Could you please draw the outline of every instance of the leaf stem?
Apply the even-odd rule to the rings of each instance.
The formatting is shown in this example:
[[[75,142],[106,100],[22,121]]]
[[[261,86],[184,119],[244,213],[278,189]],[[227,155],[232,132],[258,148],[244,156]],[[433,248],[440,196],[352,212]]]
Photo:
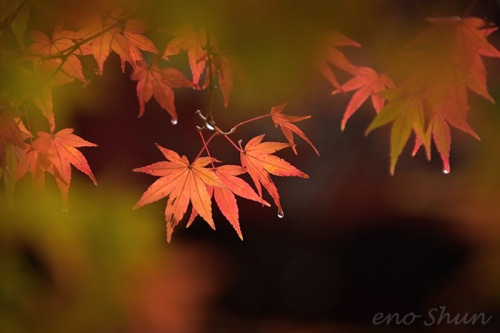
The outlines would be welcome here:
[[[12,14],[7,17],[1,22],[0,23],[0,28],[1,30],[5,30],[8,26],[10,26],[21,10],[26,4],[28,1],[29,0],[24,0],[12,13]]]
[[[209,158],[213,158],[212,157],[210,153],[208,148],[207,143],[204,138],[202,131],[198,131],[202,140],[202,141],[204,145],[202,149],[200,153],[203,151],[203,148],[205,149]],[[211,162],[212,168],[216,169],[215,168],[215,166],[212,160]],[[215,133],[209,138],[211,139],[217,134]],[[197,158],[198,158],[200,154],[198,154]]]
[[[199,158],[203,152],[205,150],[206,150],[209,157],[210,157],[210,154],[208,149],[208,145],[213,138],[217,135],[220,134],[216,132],[211,135],[208,140],[205,141],[205,140],[201,132],[201,130],[199,130],[200,135],[204,144],[202,148],[198,154],[196,155],[195,160]]]
[[[124,24],[131,17],[126,17],[96,33],[78,42],[73,45],[61,50],[55,54],[42,57],[44,59],[59,58],[63,59],[68,57],[75,52],[82,46],[90,41],[119,26]],[[69,52],[66,55],[65,52]]]
[[[23,104],[24,108],[24,115],[26,119],[28,128],[29,133],[30,131],[31,137],[29,138],[30,140],[31,145],[33,141],[33,135],[31,127],[30,119],[28,114],[27,109],[25,104]]]
[[[461,17],[463,18],[469,16],[472,11],[479,1],[480,0],[473,0],[467,7]]]
[[[270,114],[267,114],[243,121],[234,126],[231,131],[232,131],[236,130],[239,126],[255,121],[261,119],[266,118],[270,116]]]
[[[233,140],[231,140],[227,134],[224,134],[224,136],[236,149],[240,152],[242,152],[242,149],[235,144]]]
[[[206,31],[206,42],[207,64],[208,69],[209,91],[209,107],[207,115],[207,123],[215,127],[215,123],[213,119],[213,107],[214,101],[215,89],[212,64],[212,58],[213,52],[211,46],[210,35],[207,29]]]

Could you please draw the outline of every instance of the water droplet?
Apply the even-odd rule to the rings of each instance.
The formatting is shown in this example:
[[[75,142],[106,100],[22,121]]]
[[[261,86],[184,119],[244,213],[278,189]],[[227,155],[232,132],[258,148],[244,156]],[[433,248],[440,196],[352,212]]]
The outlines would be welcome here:
[[[211,125],[211,124],[207,122],[206,125],[207,129],[211,130],[212,131],[216,130],[215,129],[215,127]]]
[[[172,125],[177,125],[178,122],[177,119],[172,119],[171,122]]]
[[[64,213],[68,213],[68,208],[63,208],[62,211]]]
[[[450,172],[450,170],[448,169],[443,169],[442,173],[443,171],[443,174],[449,174]]]
[[[279,210],[277,214],[278,218],[283,218],[284,217],[284,213],[282,210],[280,212]]]

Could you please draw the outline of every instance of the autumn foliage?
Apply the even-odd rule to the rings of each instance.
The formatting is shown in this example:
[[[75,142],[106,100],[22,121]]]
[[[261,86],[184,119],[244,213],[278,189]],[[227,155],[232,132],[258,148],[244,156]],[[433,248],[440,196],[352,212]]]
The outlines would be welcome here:
[[[84,173],[97,185],[97,181],[80,148],[98,146],[76,135],[71,128],[59,128],[52,96],[52,88],[75,81],[88,84],[88,72],[94,69],[96,75],[103,75],[104,64],[112,52],[120,57],[122,72],[129,65],[132,69],[131,80],[137,81],[138,116],[146,112],[148,102],[153,99],[169,114],[174,125],[178,122],[178,112],[191,112],[195,110],[177,110],[175,100],[176,89],[208,90],[209,101],[204,112],[197,112],[202,126],[192,129],[200,134],[200,152],[191,161],[179,152],[157,145],[166,160],[132,170],[159,177],[142,195],[134,209],[166,198],[165,216],[168,242],[175,227],[185,218],[188,227],[198,215],[215,230],[212,210],[216,205],[243,240],[239,219],[238,200],[245,199],[255,201],[257,206],[271,206],[265,197],[269,194],[281,218],[284,214],[274,176],[292,176],[308,178],[306,174],[275,154],[289,148],[297,155],[295,137],[299,137],[319,156],[318,150],[296,123],[311,117],[285,114],[286,103],[271,105],[257,117],[243,120],[227,132],[215,125],[215,92],[222,93],[225,109],[231,104],[231,94],[239,68],[231,53],[207,27],[187,24],[176,27],[148,27],[148,23],[123,9],[104,14],[98,11],[70,25],[65,22],[55,22],[50,33],[28,29],[30,2],[20,1],[0,16],[5,26],[1,38],[17,51],[16,56],[5,54],[0,55],[1,66],[15,69],[15,75],[30,84],[24,89],[7,85],[1,86],[0,115],[0,166],[8,197],[12,197],[16,181],[29,172],[36,183],[43,184],[46,172],[55,179],[66,205],[71,182],[71,166]],[[494,103],[487,89],[486,72],[482,57],[500,57],[500,53],[486,38],[497,29],[491,23],[476,17],[428,18],[430,27],[400,49],[401,65],[384,74],[366,65],[355,65],[344,53],[345,48],[362,46],[338,31],[325,31],[326,38],[321,39],[315,65],[318,71],[333,88],[332,95],[352,95],[345,109],[340,126],[343,131],[350,119],[368,99],[376,115],[365,133],[391,123],[390,150],[390,174],[394,173],[397,161],[411,135],[415,134],[414,155],[422,145],[430,159],[432,141],[441,155],[444,173],[450,173],[451,126],[479,138],[467,121],[469,108],[468,90]],[[264,133],[254,137],[239,137],[238,128],[249,122],[268,121],[281,130],[287,143],[266,141]],[[211,156],[210,145],[215,136],[221,136],[240,158],[240,165],[226,164],[224,156]],[[34,132],[29,121],[33,112],[41,112],[47,121],[47,130]],[[182,57],[191,73],[169,66],[171,57]],[[150,37],[152,31],[169,37],[165,45]],[[344,83],[337,77],[341,74],[350,76]]]

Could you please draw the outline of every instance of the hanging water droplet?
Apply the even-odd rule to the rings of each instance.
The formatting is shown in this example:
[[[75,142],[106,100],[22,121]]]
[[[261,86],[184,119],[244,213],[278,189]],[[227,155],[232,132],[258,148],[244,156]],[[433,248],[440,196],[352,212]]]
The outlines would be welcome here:
[[[211,130],[212,131],[216,130],[215,129],[215,127],[211,125],[211,124],[207,122],[205,125],[206,125],[207,129]]]
[[[63,208],[62,211],[64,213],[68,213],[68,208]]]
[[[172,125],[177,125],[178,122],[177,119],[172,119],[171,122]]]
[[[283,218],[284,217],[284,213],[283,210],[279,210],[277,214],[278,218]]]
[[[449,174],[450,172],[450,170],[448,169],[443,169],[442,173],[443,171],[443,174]]]

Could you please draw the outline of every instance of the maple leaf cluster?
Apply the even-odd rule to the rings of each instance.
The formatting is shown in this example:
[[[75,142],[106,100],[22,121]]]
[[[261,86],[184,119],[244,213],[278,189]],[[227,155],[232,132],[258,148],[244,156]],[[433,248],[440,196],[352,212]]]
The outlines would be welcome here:
[[[249,140],[244,148],[235,144],[226,133],[222,133],[219,129],[207,142],[203,137],[204,146],[196,158],[190,163],[187,157],[156,144],[168,162],[159,162],[132,170],[160,177],[144,193],[134,208],[138,208],[168,196],[165,213],[167,237],[169,243],[174,229],[184,217],[190,202],[192,206],[190,217],[187,223],[188,228],[199,214],[214,230],[215,226],[212,216],[212,198],[214,198],[221,212],[231,224],[241,239],[243,239],[239,221],[239,214],[236,196],[261,203],[261,205],[270,206],[263,198],[263,186],[272,198],[278,210],[278,217],[284,216],[277,187],[270,176],[296,176],[308,179],[308,175],[304,173],[283,159],[273,154],[283,149],[292,147],[296,154],[293,132],[302,137],[317,152],[316,148],[299,128],[291,123],[310,118],[290,116],[282,113],[285,104],[272,108],[270,113],[266,115],[271,117],[276,126],[280,126],[289,143],[271,142],[262,142],[265,135],[260,135]],[[241,165],[221,165],[216,167],[214,163],[221,163],[211,156],[208,147],[208,142],[216,135],[224,135],[240,153]],[[254,183],[257,193],[240,175],[248,174]],[[206,149],[208,157],[198,157]]]
[[[76,80],[88,85],[89,79],[84,73],[82,62],[94,59],[97,68],[95,75],[103,75],[105,63],[112,51],[119,56],[123,73],[127,63],[132,69],[131,79],[137,81],[137,95],[139,103],[139,117],[145,113],[146,103],[154,97],[158,104],[170,114],[173,124],[177,123],[174,89],[185,87],[209,91],[212,103],[215,90],[220,88],[224,101],[224,107],[228,106],[233,84],[234,62],[228,54],[222,52],[215,37],[206,30],[189,25],[166,31],[171,37],[163,52],[159,52],[153,42],[143,34],[147,29],[146,25],[121,12],[114,12],[107,16],[93,15],[78,22],[80,28],[75,30],[65,29],[62,24],[57,24],[50,35],[40,31],[29,31],[31,42],[26,49],[25,60],[28,65],[22,68],[26,76],[35,78],[28,91],[11,97],[6,107],[13,112],[2,111],[0,122],[0,166],[5,178],[18,179],[30,172],[35,183],[44,185],[46,172],[55,178],[63,198],[63,203],[67,205],[72,166],[87,175],[97,185],[96,179],[86,159],[78,148],[98,146],[72,133],[73,129],[67,128],[56,131],[56,120],[52,98],[52,88]],[[190,203],[192,207],[188,227],[199,214],[213,229],[215,225],[212,216],[212,198],[242,240],[236,196],[257,202],[264,206],[271,206],[263,197],[262,187],[269,193],[277,207],[280,216],[284,215],[277,188],[270,175],[309,177],[289,163],[273,154],[290,146],[297,155],[293,133],[301,137],[317,152],[310,140],[294,123],[309,118],[286,115],[282,113],[286,103],[273,108],[269,114],[242,122],[233,128],[264,117],[270,117],[277,128],[279,125],[289,143],[263,142],[264,134],[249,140],[245,147],[239,147],[215,125],[212,113],[213,105],[209,105],[209,115],[203,118],[207,129],[216,130],[215,134],[205,143],[203,136],[204,147],[192,162],[173,151],[157,145],[167,160],[133,170],[161,177],[145,191],[134,209],[168,196],[166,208],[167,238],[170,242],[174,227],[182,220]],[[208,144],[216,134],[225,136],[240,153],[241,165],[215,165],[218,161],[210,156]],[[49,131],[38,131],[36,136],[32,134],[28,113],[29,102],[40,110],[47,120]],[[162,60],[169,61],[170,56],[186,54],[193,80],[187,78],[177,69],[163,66]],[[255,186],[256,191],[241,177],[247,173]],[[150,53],[155,57],[151,63],[146,60],[145,53]],[[205,149],[208,156],[200,157]]]
[[[17,69],[16,80],[24,83],[22,88],[12,86],[2,87],[0,103],[0,172],[10,198],[18,179],[30,172],[35,183],[43,184],[47,173],[55,178],[66,206],[71,182],[72,165],[98,184],[86,159],[78,148],[98,146],[72,133],[72,128],[57,129],[52,93],[53,88],[75,81],[88,85],[93,76],[103,76],[105,62],[113,52],[120,58],[122,72],[126,73],[126,66],[131,70],[130,79],[137,81],[136,90],[140,117],[145,113],[147,103],[153,98],[170,115],[172,124],[178,123],[174,89],[188,88],[204,91],[210,96],[206,114],[198,113],[204,123],[199,130],[204,147],[192,161],[172,150],[157,145],[166,160],[133,170],[160,177],[144,192],[134,209],[167,197],[165,213],[168,242],[191,205],[188,227],[198,215],[213,228],[212,199],[242,240],[237,197],[257,202],[262,206],[271,206],[262,196],[267,192],[282,218],[284,213],[277,188],[271,176],[293,176],[308,178],[306,174],[274,154],[289,147],[297,154],[294,135],[300,136],[319,155],[316,148],[296,123],[305,120],[311,116],[294,116],[283,113],[286,103],[273,107],[268,114],[240,122],[227,133],[218,128],[214,119],[214,95],[220,91],[225,109],[229,104],[237,66],[231,55],[212,32],[205,28],[188,24],[174,28],[157,30],[170,36],[164,48],[159,49],[146,35],[149,26],[124,11],[115,11],[105,15],[91,14],[68,27],[56,22],[51,32],[27,31],[31,11],[30,2],[16,0],[5,7],[0,19],[3,28],[7,27],[18,48],[18,53],[0,52],[0,60]],[[433,141],[441,157],[445,174],[450,172],[450,125],[479,138],[467,121],[469,90],[494,103],[487,90],[485,66],[482,57],[500,57],[500,52],[488,42],[487,37],[497,29],[480,18],[449,17],[428,19],[432,26],[408,44],[401,56],[405,64],[390,73],[400,79],[395,81],[386,73],[380,73],[370,67],[353,65],[340,48],[362,46],[336,30],[328,32],[316,64],[320,72],[333,87],[332,95],[353,93],[342,118],[340,129],[344,130],[348,121],[369,98],[376,114],[366,133],[391,122],[390,172],[394,173],[397,161],[411,135],[415,133],[414,156],[422,145],[429,160]],[[280,128],[287,142],[264,142],[264,133],[248,139],[243,148],[242,141],[233,139],[238,126],[269,117],[276,128]],[[223,136],[240,155],[240,165],[226,165],[210,155],[209,144],[215,136]],[[178,69],[167,66],[173,56],[185,57],[191,73],[190,79]],[[33,109],[47,119],[48,130],[32,129],[29,115]],[[338,79],[332,67],[342,70],[352,77],[341,84]],[[206,141],[201,130],[209,130],[212,134]],[[0,29],[0,42],[4,42],[4,31]],[[89,63],[95,64],[93,73],[87,68]],[[252,180],[253,187],[244,178]]]
[[[80,29],[75,31],[62,28],[62,24],[56,24],[51,35],[38,31],[28,32],[32,42],[26,49],[25,59],[28,65],[21,68],[21,71],[30,83],[29,89],[21,93],[13,91],[5,103],[2,99],[2,115],[0,119],[0,167],[6,171],[6,176],[15,180],[30,172],[37,183],[43,184],[45,171],[54,176],[63,197],[63,201],[66,205],[71,181],[71,165],[90,177],[97,186],[97,182],[86,159],[77,148],[84,147],[95,147],[96,145],[73,134],[73,129],[67,128],[55,132],[56,126],[51,88],[77,80],[83,83],[89,82],[82,71],[82,59],[87,56],[94,58],[98,68],[98,74],[102,75],[104,63],[112,51],[120,57],[123,71],[126,61],[135,69],[140,68],[144,59],[141,51],[154,53],[158,52],[152,41],[142,34],[148,28],[143,24],[117,12],[105,18],[96,15],[85,20]],[[29,102],[42,111],[48,122],[50,132],[38,131],[36,139],[31,133],[28,114]],[[14,13],[30,12],[28,3],[22,2]],[[8,114],[4,109],[10,109],[27,119],[28,129],[19,115]],[[25,25],[23,31],[15,35],[23,46]],[[6,149],[16,152],[9,156],[5,154]],[[7,168],[6,157],[8,157],[11,168]]]
[[[470,17],[429,18],[428,21],[434,25],[408,44],[402,55],[406,68],[398,69],[403,79],[397,86],[387,74],[379,73],[368,67],[355,66],[338,50],[337,46],[361,46],[336,31],[330,38],[327,49],[320,63],[320,70],[336,89],[331,94],[355,91],[347,106],[341,125],[343,131],[347,121],[370,96],[377,115],[365,133],[392,122],[390,160],[390,173],[394,174],[396,163],[413,131],[415,134],[414,156],[422,145],[425,149],[427,158],[431,159],[431,141],[433,141],[442,159],[444,173],[450,173],[449,155],[451,142],[450,125],[472,135],[479,140],[479,137],[467,122],[467,114],[469,109],[467,88],[494,103],[487,90],[485,67],[481,56],[500,57],[500,53],[486,39],[496,28],[482,19]],[[327,62],[354,75],[355,77],[340,85]]]

